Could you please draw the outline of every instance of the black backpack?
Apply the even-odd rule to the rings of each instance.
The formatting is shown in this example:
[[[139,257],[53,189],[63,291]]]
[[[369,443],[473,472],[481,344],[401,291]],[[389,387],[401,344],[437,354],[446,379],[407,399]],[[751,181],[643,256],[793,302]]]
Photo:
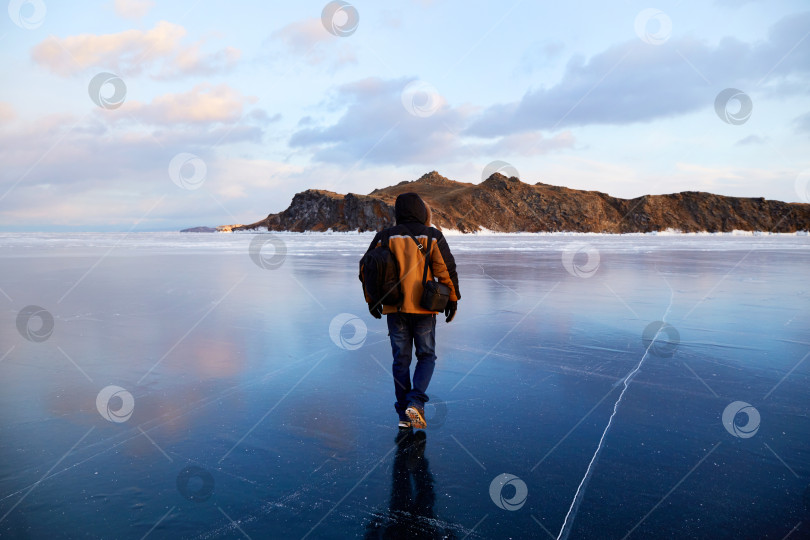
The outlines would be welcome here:
[[[359,278],[363,285],[364,291],[370,299],[369,307],[373,308],[379,305],[389,305],[400,306],[404,299],[400,281],[400,270],[398,262],[388,246],[388,237],[384,235],[380,245],[367,252],[360,261],[359,265],[360,269]]]

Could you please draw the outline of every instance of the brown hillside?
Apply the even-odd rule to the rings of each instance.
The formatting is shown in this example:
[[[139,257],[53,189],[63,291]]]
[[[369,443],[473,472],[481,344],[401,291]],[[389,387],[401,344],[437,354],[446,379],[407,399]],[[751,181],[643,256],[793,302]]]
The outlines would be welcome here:
[[[810,205],[753,198],[729,197],[700,192],[685,192],[667,195],[650,195],[632,199],[619,199],[600,192],[576,190],[539,183],[533,185],[495,173],[479,185],[447,179],[434,171],[414,181],[406,181],[362,195],[352,194],[343,195],[328,191],[312,189],[296,194],[288,208],[249,225],[223,226],[224,230],[254,230],[264,226],[270,230],[307,231],[362,231],[379,230],[394,223],[393,205],[397,195],[406,192],[418,192],[432,209],[434,226],[472,232],[484,228],[501,232],[528,232],[551,231],[622,233],[647,232],[676,229],[686,232],[748,230],[779,232],[810,230]]]

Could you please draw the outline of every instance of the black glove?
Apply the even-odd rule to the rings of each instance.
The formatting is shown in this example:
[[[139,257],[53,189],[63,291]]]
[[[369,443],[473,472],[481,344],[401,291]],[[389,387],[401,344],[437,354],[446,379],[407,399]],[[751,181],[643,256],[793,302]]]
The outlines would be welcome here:
[[[382,314],[383,308],[381,304],[377,304],[376,306],[369,305],[369,311],[372,316],[377,319],[381,319],[382,318]]]
[[[452,321],[455,316],[457,309],[457,301],[448,301],[448,302],[445,308],[444,313],[446,317],[446,322],[448,323]]]

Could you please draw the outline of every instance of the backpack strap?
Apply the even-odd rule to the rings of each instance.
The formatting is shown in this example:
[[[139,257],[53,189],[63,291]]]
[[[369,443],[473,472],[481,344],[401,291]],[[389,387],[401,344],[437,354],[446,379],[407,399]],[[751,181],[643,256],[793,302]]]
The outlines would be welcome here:
[[[425,246],[412,234],[409,231],[409,236],[413,239],[416,244],[419,251],[424,254],[426,250]]]
[[[429,262],[430,248],[432,238],[430,234],[428,233],[427,247],[425,253],[424,269],[423,270],[422,283],[423,288],[427,280],[427,271]]]
[[[386,229],[382,232],[380,240],[381,243],[380,246],[386,249],[390,249],[390,243],[391,231]]]
[[[413,240],[416,243],[417,247],[421,253],[425,254],[425,249],[424,245],[420,242],[407,226],[408,225],[404,225],[404,227],[407,233]],[[428,237],[430,236],[428,231]]]

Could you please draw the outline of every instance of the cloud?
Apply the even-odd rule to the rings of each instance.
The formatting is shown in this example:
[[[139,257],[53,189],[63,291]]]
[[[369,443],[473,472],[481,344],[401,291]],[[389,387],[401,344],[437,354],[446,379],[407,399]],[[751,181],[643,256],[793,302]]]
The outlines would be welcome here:
[[[810,134],[810,111],[794,119],[793,123],[797,130],[798,131],[803,133]]]
[[[65,77],[82,72],[92,67],[113,71],[120,75],[137,75],[160,64],[161,69],[154,75],[158,78],[167,78],[193,74],[208,74],[230,69],[242,55],[238,49],[230,47],[208,54],[201,52],[203,41],[188,45],[181,44],[187,33],[185,27],[161,20],[150,30],[127,30],[119,33],[99,35],[83,34],[61,38],[51,36],[34,46],[31,52],[32,60],[56,74]]]
[[[268,189],[281,187],[289,189],[290,186],[285,186],[285,181],[292,176],[300,175],[303,169],[300,165],[296,165],[265,160],[234,157],[226,160],[217,160],[209,169],[215,177],[233,179],[233,181],[221,182],[216,185],[216,193],[222,200],[247,199],[255,201],[257,194],[265,195]],[[244,219],[251,217],[256,221],[268,213],[270,208],[263,208],[250,216],[245,216]],[[262,200],[262,196],[257,199]]]
[[[304,127],[293,134],[289,142],[292,148],[304,148],[313,152],[314,161],[337,163],[352,163],[362,158],[369,163],[430,163],[445,159],[456,150],[456,135],[454,131],[460,129],[466,114],[461,110],[452,108],[443,103],[432,116],[421,118],[410,115],[402,104],[401,97],[402,89],[411,81],[407,79],[385,80],[377,78],[368,78],[338,87],[333,106],[345,106],[345,113],[334,125],[322,127]]]
[[[346,65],[356,63],[357,59],[354,51],[344,39],[334,36],[326,31],[320,18],[309,18],[299,21],[293,22],[274,32],[270,37],[284,44],[289,53],[301,57],[310,65],[330,64],[334,68],[342,67]]]
[[[262,109],[254,109],[249,113],[249,117],[254,120],[259,124],[265,126],[280,121],[282,117],[281,113],[277,113],[271,116],[267,112]]]
[[[251,125],[215,125],[202,130],[197,126],[161,126],[156,130],[147,130],[140,126],[104,122],[99,116],[53,115],[11,125],[0,125],[0,161],[5,165],[0,181],[0,225],[12,228],[41,225],[78,226],[105,226],[109,229],[124,223],[124,230],[144,216],[152,205],[164,194],[169,198],[143,222],[146,227],[166,227],[168,222],[189,225],[231,223],[234,219],[208,195],[213,194],[223,202],[229,211],[242,219],[257,219],[267,214],[268,199],[255,195],[264,185],[272,195],[275,184],[268,182],[275,175],[296,170],[288,165],[264,160],[228,156],[226,144],[243,142],[261,143],[262,129]],[[182,151],[197,154],[209,166],[204,186],[197,192],[184,191],[171,181],[168,170],[171,159]],[[283,185],[284,203],[289,201],[289,186]],[[283,175],[276,183],[283,184]]]
[[[509,135],[501,138],[492,143],[480,145],[476,153],[481,155],[502,156],[518,156],[529,157],[546,154],[552,151],[573,148],[575,141],[573,134],[568,130],[549,138],[538,132],[528,132]]]
[[[710,106],[718,92],[727,87],[734,87],[751,92],[762,82],[768,82],[767,91],[784,94],[798,89],[787,80],[791,74],[810,72],[810,40],[803,40],[810,23],[810,11],[784,18],[771,27],[767,40],[753,44],[745,43],[733,38],[724,38],[715,46],[692,38],[674,38],[655,48],[636,39],[615,45],[588,59],[576,56],[570,60],[560,81],[553,85],[528,91],[520,101],[492,106],[473,122],[466,133],[481,136],[494,136],[533,130],[599,124],[621,125],[680,115]]]
[[[197,124],[230,123],[238,121],[242,118],[245,104],[257,102],[257,98],[244,96],[239,92],[225,84],[213,85],[206,83],[200,83],[188,92],[162,95],[155,98],[148,104],[135,101],[127,102],[121,108],[121,113],[128,113],[144,122],[152,124]]]
[[[565,49],[565,44],[559,41],[547,41],[539,41],[531,44],[522,54],[515,71],[516,76],[524,75],[536,71],[538,67],[545,66],[562,54]]]
[[[4,102],[0,102],[0,124],[7,123],[13,121],[16,117],[16,113],[12,105],[8,103]]]
[[[380,24],[384,27],[394,29],[400,29],[403,24],[402,16],[400,12],[388,9],[385,9],[380,12]]]
[[[165,172],[172,158],[179,152],[191,152],[208,161],[221,148],[230,144],[246,142],[260,144],[264,133],[262,128],[247,122],[235,124],[213,124],[202,130],[199,125],[160,125],[154,130],[141,123],[135,124],[131,122],[109,123],[101,116],[48,115],[40,118],[11,125],[0,125],[0,161],[5,166],[0,179],[0,196],[21,178],[20,186],[58,186],[66,190],[70,185],[89,186],[108,183],[119,176],[129,176],[133,174],[148,183],[147,173],[156,169]]]
[[[123,18],[132,19],[139,19],[146,15],[155,5],[154,1],[150,0],[115,0],[114,5],[116,13]]]
[[[410,114],[403,103],[403,90],[413,81],[409,79],[384,80],[379,78],[367,78],[338,87],[329,106],[333,108],[345,108],[343,115],[331,125],[322,126],[308,116],[299,120],[299,129],[292,134],[289,145],[312,153],[314,160],[318,162],[352,164],[361,161],[365,164],[423,164],[429,166],[482,156],[538,155],[573,145],[573,137],[568,131],[548,139],[537,133],[525,133],[483,142],[465,140],[460,134],[475,110],[470,106],[452,107],[438,94],[429,98],[416,94],[408,105],[419,107],[421,98],[428,100],[420,105],[436,111],[423,117]]]
[[[233,47],[227,47],[212,53],[203,53],[201,50],[203,43],[199,42],[193,45],[180,49],[171,62],[167,62],[161,71],[155,77],[163,80],[191,74],[198,75],[210,75],[226,71],[232,68],[241,57],[241,51]]]
[[[748,3],[752,3],[761,1],[763,0],[715,0],[715,4],[728,7],[734,8],[738,8]]]
[[[330,36],[325,30],[320,19],[316,18],[311,18],[291,23],[274,32],[272,36],[284,42],[292,53],[304,56],[320,43],[326,41],[331,41]]]
[[[739,140],[735,143],[735,146],[760,145],[765,143],[771,139],[768,137],[762,137],[758,135],[751,135]]]

